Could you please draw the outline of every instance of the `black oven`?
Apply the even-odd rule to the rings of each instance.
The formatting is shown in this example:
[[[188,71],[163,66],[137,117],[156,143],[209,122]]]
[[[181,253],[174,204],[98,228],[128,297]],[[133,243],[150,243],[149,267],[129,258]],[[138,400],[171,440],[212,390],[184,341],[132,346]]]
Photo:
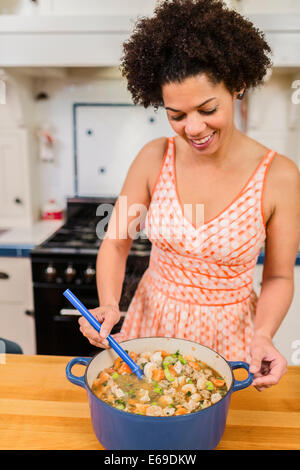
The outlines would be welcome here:
[[[88,237],[90,246],[80,245],[79,241],[83,232],[87,234],[87,221],[75,217],[77,230],[69,230],[68,222],[43,244],[32,251],[31,258],[34,298],[34,310],[37,354],[76,356],[90,356],[95,354],[99,349],[91,345],[87,339],[80,332],[78,322],[79,314],[62,294],[66,289],[70,289],[88,309],[98,307],[99,303],[96,285],[95,270],[96,258],[99,247],[99,241],[93,228],[89,233],[94,235],[94,242],[95,246],[91,247],[92,237]],[[120,321],[113,327],[112,334],[120,331],[127,310],[134,293],[143,274],[148,266],[151,246],[149,241],[144,238],[139,238],[133,242],[132,248],[127,259],[125,277],[119,307],[122,313]],[[87,204],[90,211],[94,215],[99,203],[98,199],[96,206],[94,200],[92,212],[88,199],[68,200],[68,205],[77,204]],[[100,219],[94,217],[90,227],[94,227]],[[74,217],[71,222],[74,226]]]

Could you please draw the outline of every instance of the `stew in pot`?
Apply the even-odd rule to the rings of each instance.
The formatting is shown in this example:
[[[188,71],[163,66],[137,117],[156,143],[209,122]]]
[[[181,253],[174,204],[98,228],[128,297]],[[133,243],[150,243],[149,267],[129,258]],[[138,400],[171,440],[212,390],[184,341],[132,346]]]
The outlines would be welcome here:
[[[112,367],[105,369],[99,373],[92,386],[93,393],[104,402],[123,411],[150,416],[176,416],[196,412],[208,407],[219,401],[228,391],[224,378],[206,364],[191,356],[181,354],[179,350],[173,355],[165,351],[145,352],[139,354],[127,351],[131,358],[144,370],[144,380],[139,379],[119,356],[115,361]]]

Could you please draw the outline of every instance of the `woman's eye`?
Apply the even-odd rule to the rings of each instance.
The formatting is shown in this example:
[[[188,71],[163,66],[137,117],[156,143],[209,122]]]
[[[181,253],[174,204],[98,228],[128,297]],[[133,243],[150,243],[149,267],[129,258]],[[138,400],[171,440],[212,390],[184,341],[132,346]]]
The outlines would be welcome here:
[[[170,119],[175,121],[179,121],[184,118],[183,117],[183,116],[171,116]]]
[[[214,108],[214,109],[206,111],[198,111],[201,113],[207,115],[213,114],[217,109],[218,108]]]

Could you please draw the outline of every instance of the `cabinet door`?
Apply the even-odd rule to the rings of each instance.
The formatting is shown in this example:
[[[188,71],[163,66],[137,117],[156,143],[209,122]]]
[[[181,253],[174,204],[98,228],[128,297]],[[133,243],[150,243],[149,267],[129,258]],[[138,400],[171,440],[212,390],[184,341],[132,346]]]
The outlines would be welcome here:
[[[34,318],[26,314],[27,311],[33,311],[33,292],[31,270],[31,263],[29,258],[8,258],[0,257],[0,337],[18,343],[23,350],[24,354],[35,354],[35,331]]]
[[[28,354],[32,355],[36,353],[35,340],[35,331],[34,318],[26,314],[27,309],[25,305],[21,304],[8,304],[0,303],[0,337],[17,343],[22,349],[24,354]]]
[[[26,133],[22,130],[16,130],[12,131],[1,131],[0,134],[0,219],[12,220],[25,217],[28,207],[27,183],[28,171],[28,167],[26,162],[27,144]]]

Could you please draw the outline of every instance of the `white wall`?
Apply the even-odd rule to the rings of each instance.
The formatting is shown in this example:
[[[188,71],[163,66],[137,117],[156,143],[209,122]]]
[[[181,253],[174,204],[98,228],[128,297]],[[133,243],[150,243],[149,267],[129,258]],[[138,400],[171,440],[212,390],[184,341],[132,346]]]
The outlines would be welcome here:
[[[292,86],[293,82],[298,78],[300,81],[300,71],[274,69],[269,81],[263,86],[258,88],[251,92],[249,97],[247,134],[253,138],[294,160],[300,166],[300,103],[297,104],[293,98],[295,90]]]
[[[236,8],[239,12],[248,14],[267,13],[271,14],[278,13],[291,13],[300,12],[300,4],[299,0],[231,0],[231,6]]]
[[[83,70],[80,76],[61,79],[40,79],[35,81],[35,93],[42,91],[49,95],[49,100],[36,101],[36,110],[35,117],[37,125],[47,127],[52,131],[55,142],[54,148],[55,158],[54,162],[40,162],[41,204],[53,197],[63,206],[65,205],[65,197],[74,195],[74,159],[73,136],[73,102],[132,103],[131,98],[128,93],[124,81],[120,78],[109,78],[116,76],[115,72],[107,74],[108,78],[85,78]]]
[[[73,102],[131,103],[131,97],[127,90],[126,86],[117,69],[91,69],[53,69],[50,77],[38,78],[26,77],[22,79],[16,74],[26,110],[24,117],[25,124],[32,128],[35,135],[39,127],[45,127],[52,132],[55,141],[54,150],[54,162],[38,162],[38,169],[40,192],[39,196],[38,187],[34,188],[34,196],[39,199],[40,207],[50,198],[55,198],[64,207],[66,196],[74,196],[74,159],[73,136]],[[294,71],[281,72],[274,70],[270,79],[264,86],[249,94],[247,133],[255,139],[292,159],[300,165],[300,104],[294,104],[291,98],[295,90],[291,88],[292,83],[296,78],[300,79],[300,74]],[[40,91],[47,93],[49,99],[36,101],[34,99]],[[8,122],[7,115],[0,114],[0,127]],[[235,122],[240,123],[239,114]],[[42,69],[36,73],[42,75]],[[174,134],[170,127],[170,135]]]

